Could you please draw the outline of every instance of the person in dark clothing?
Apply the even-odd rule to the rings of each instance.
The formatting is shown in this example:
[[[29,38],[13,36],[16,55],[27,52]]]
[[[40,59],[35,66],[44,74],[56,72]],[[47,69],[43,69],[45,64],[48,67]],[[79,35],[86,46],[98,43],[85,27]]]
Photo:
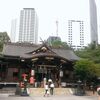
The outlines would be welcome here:
[[[54,85],[53,81],[50,85],[50,94],[53,95],[54,93]]]

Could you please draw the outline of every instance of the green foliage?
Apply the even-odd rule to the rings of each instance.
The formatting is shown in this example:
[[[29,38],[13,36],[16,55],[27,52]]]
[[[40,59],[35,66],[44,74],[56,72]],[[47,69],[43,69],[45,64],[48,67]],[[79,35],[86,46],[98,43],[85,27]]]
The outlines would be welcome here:
[[[61,46],[61,41],[57,40],[54,41],[53,42],[52,40],[51,45],[56,47]]]
[[[8,35],[7,36],[7,32],[0,32],[0,52],[1,52],[3,48],[3,44],[6,42],[10,42],[10,39]]]
[[[92,61],[86,60],[81,60],[79,61],[78,61],[75,63],[74,70],[75,75],[79,77],[81,80],[85,81],[89,81],[93,79],[95,77],[100,76],[100,71],[99,73],[100,69],[99,65],[94,64]]]
[[[100,64],[95,64],[95,75],[98,77],[100,77]]]
[[[51,42],[51,46],[53,47],[60,48],[58,47],[63,48],[67,48],[68,50],[69,47],[66,42],[58,41],[60,40],[56,40]]]
[[[2,51],[3,47],[3,43],[1,41],[0,43],[0,51]]]
[[[75,51],[76,55],[77,55],[82,58],[85,59],[85,60],[77,62],[76,63],[74,68],[75,70],[74,71],[76,75],[80,75],[78,76],[82,79],[80,80],[85,80],[89,82],[89,83],[94,81],[97,85],[96,79],[99,77],[100,77],[100,45],[97,45],[94,43],[91,44],[87,46],[89,47],[83,48],[85,49]]]
[[[93,43],[91,44],[87,47],[84,49],[75,51],[76,55],[77,55],[82,58],[91,60],[92,61],[96,63],[100,63],[100,45],[95,45],[97,44]]]

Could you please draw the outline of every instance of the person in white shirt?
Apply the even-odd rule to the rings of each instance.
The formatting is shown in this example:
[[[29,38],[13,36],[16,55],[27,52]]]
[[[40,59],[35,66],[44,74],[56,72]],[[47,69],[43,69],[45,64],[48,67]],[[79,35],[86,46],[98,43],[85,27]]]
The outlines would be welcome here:
[[[47,96],[45,95],[49,96],[49,90],[47,82],[44,86],[45,90],[45,92],[44,96]]]

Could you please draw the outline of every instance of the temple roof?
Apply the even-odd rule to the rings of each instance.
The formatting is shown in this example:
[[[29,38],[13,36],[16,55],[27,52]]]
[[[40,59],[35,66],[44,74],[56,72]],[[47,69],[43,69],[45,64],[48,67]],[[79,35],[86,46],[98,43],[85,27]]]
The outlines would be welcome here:
[[[75,53],[71,50],[62,48],[57,48],[49,47],[48,45],[44,44],[39,45],[31,44],[17,43],[7,43],[5,44],[4,45],[3,50],[1,54],[4,56],[9,56],[22,58],[29,59],[27,58],[32,58],[40,56],[56,56],[61,57],[67,60],[79,60],[80,58],[74,54]]]

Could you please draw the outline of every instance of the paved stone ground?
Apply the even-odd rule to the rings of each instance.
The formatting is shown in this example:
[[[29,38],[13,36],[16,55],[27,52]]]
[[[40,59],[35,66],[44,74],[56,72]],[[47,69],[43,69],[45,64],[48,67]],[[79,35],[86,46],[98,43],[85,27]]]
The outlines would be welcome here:
[[[2,95],[4,96],[0,95],[0,100],[99,100],[98,97],[99,96],[77,96],[73,95],[63,96],[53,96],[45,97],[41,96],[27,97],[23,97],[11,96],[9,97],[8,95],[8,97],[4,95]]]
[[[98,100],[98,97],[94,97],[86,96],[77,96],[72,95],[68,96],[57,96],[43,97],[32,97],[32,100]]]

